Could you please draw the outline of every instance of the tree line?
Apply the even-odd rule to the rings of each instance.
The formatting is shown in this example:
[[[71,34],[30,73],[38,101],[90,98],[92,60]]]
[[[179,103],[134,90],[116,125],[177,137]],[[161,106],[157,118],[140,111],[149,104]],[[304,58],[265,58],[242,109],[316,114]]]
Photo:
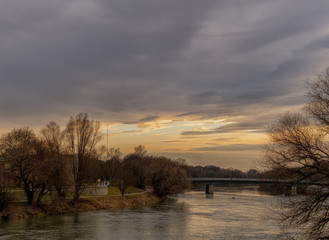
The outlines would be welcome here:
[[[132,186],[146,190],[147,186],[151,186],[156,194],[161,197],[170,194],[181,192],[189,186],[189,178],[194,177],[258,178],[262,174],[253,169],[246,172],[235,169],[226,169],[215,166],[193,166],[187,165],[184,159],[171,159],[161,156],[152,156],[147,154],[146,148],[142,145],[135,147],[134,152],[123,157],[119,148],[113,148],[107,149],[99,144],[103,138],[100,128],[100,123],[89,118],[86,113],[82,113],[70,118],[63,131],[58,124],[52,121],[40,130],[38,134],[28,127],[16,128],[5,134],[0,139],[0,210],[8,201],[8,193],[6,196],[6,189],[16,187],[23,188],[28,204],[38,206],[46,194],[60,198],[65,198],[68,194],[77,202],[86,187],[100,179],[110,181],[120,189],[121,195],[124,195],[128,186]]]
[[[185,169],[185,163],[162,156],[156,156],[148,155],[145,146],[140,145],[134,148],[134,152],[122,157],[122,154],[119,148],[109,148],[109,154],[106,160],[98,160],[96,164],[93,165],[94,169],[91,171],[94,173],[93,178],[108,179],[112,180],[117,185],[120,190],[122,195],[124,194],[128,186],[133,186],[140,189],[147,189],[147,186],[151,186],[156,194],[160,197],[167,195],[181,192],[189,186],[188,172]]]
[[[117,185],[123,195],[128,186],[134,186],[145,190],[147,186],[151,186],[159,197],[169,194],[179,192],[188,186],[187,172],[179,162],[163,157],[147,155],[144,146],[135,147],[135,152],[122,158],[120,150],[111,148],[108,152],[104,146],[100,146],[102,135],[99,122],[89,118],[86,113],[82,113],[70,118],[63,131],[56,122],[50,122],[36,134],[31,128],[27,127],[14,129],[0,137],[0,208],[4,208],[8,200],[7,188],[18,187],[23,189],[29,205],[39,205],[46,193],[59,198],[65,198],[69,193],[76,202],[90,183],[94,183],[99,179],[106,179]]]
[[[16,128],[5,134],[0,139],[0,210],[8,200],[8,193],[6,196],[6,189],[16,187],[23,189],[29,205],[39,205],[45,195],[50,195],[56,198],[64,198],[70,195],[75,201],[79,200],[81,193],[92,183],[96,183],[99,179],[109,181],[120,189],[121,195],[124,195],[128,186],[132,186],[146,190],[147,186],[151,187],[156,194],[161,197],[166,195],[180,192],[189,186],[189,177],[259,178],[263,175],[253,168],[247,172],[231,168],[227,169],[214,166],[193,166],[187,165],[185,159],[170,159],[166,157],[148,155],[145,147],[141,145],[136,147],[133,152],[123,157],[119,148],[113,148],[107,149],[100,144],[103,137],[100,128],[100,123],[89,118],[86,113],[81,113],[76,116],[70,118],[63,130],[57,123],[51,121],[37,133],[29,127]]]
[[[226,168],[222,168],[218,166],[213,165],[199,166],[201,165],[194,166],[188,165],[184,165],[184,167],[188,173],[189,177],[194,178],[204,178],[202,177],[211,178],[260,178],[264,178],[268,176],[267,173],[259,171],[260,170],[254,169],[250,169],[246,171],[238,170],[240,169]]]

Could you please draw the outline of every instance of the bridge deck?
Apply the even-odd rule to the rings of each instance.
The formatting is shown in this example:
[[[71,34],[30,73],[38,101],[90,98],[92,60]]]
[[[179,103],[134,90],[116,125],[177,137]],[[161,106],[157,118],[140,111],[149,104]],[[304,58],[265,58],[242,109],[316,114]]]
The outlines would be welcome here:
[[[329,184],[328,182],[310,182],[298,181],[291,179],[269,179],[261,178],[257,179],[253,178],[190,178],[190,181],[194,183],[256,183],[260,184],[264,183],[271,184],[277,184],[281,183],[286,184],[309,185],[315,185],[328,186]]]
[[[292,183],[292,181],[288,180],[269,179],[265,179],[261,178],[260,179],[248,178],[190,178],[191,182],[196,183],[214,183],[218,182],[219,183],[223,182],[240,183]]]

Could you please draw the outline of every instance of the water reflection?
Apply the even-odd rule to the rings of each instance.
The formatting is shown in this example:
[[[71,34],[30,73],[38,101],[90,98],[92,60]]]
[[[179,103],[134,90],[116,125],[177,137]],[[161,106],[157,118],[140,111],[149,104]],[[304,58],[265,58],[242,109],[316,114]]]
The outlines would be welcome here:
[[[213,199],[213,194],[206,194],[206,199]]]
[[[111,212],[105,211],[89,212],[73,215],[65,215],[5,223],[0,226],[0,239],[111,239],[115,240],[126,239],[158,239],[162,240],[171,239],[187,240],[204,239],[280,239],[276,225],[265,217],[265,204],[275,200],[275,196],[259,194],[257,189],[244,188],[240,189],[233,188],[215,189],[215,194],[206,197],[204,192],[195,191],[169,199],[157,205],[135,209],[127,209]]]

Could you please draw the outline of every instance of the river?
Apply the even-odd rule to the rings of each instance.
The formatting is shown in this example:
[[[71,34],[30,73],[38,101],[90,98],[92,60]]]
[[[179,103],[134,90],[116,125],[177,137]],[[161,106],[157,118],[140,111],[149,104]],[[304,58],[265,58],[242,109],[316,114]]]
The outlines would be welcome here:
[[[7,222],[0,225],[0,239],[22,240],[33,239],[96,239],[127,240],[131,239],[160,240],[173,240],[221,239],[225,240],[260,239],[281,239],[275,220],[270,220],[271,210],[271,204],[276,201],[278,197],[264,193],[255,186],[244,187],[216,187],[212,198],[206,196],[203,191],[191,191],[169,199],[161,203],[151,206],[113,211],[102,211],[88,212],[71,215],[52,216],[41,218]]]

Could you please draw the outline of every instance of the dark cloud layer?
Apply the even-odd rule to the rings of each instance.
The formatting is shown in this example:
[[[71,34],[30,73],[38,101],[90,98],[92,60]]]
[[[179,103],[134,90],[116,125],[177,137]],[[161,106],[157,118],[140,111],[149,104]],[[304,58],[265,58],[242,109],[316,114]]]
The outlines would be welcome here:
[[[28,119],[37,125],[49,120],[49,116],[59,119],[81,112],[88,112],[99,118],[122,122],[137,123],[155,120],[165,113],[181,117],[196,116],[201,118],[228,117],[248,114],[247,109],[258,104],[274,107],[300,104],[303,100],[303,81],[325,67],[329,59],[329,26],[328,1],[291,0],[241,1],[234,0],[218,1],[180,0],[155,1],[147,0],[136,1],[94,0],[5,0],[0,2],[0,120],[24,125]],[[257,111],[263,111],[261,106]]]

